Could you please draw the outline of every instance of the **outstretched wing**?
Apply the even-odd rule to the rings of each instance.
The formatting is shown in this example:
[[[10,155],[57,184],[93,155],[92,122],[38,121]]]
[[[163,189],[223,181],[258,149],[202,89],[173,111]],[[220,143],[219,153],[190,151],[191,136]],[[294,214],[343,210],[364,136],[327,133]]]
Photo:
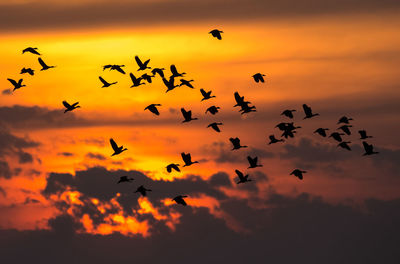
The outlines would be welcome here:
[[[303,108],[305,113],[307,116],[312,114],[312,109],[305,104],[303,104]]]
[[[185,163],[189,162],[190,160],[190,154],[186,154],[183,152],[182,151],[181,156],[182,158]]]
[[[244,179],[244,176],[242,172],[238,170],[235,170],[235,171],[238,176],[240,180]]]
[[[115,151],[119,150],[118,146],[115,141],[111,138],[110,139],[110,143],[114,151]]]
[[[71,108],[71,106],[68,102],[64,100],[63,102],[62,102],[65,107],[67,108]]]
[[[80,102],[75,102],[77,103],[72,104],[72,107],[74,107],[78,105],[79,103]]]
[[[116,67],[116,70],[121,73],[124,74],[125,74],[125,71],[120,67]]]
[[[10,78],[6,79],[13,84],[15,86],[17,86],[18,85],[16,81],[12,79],[8,79]]]
[[[105,85],[108,85],[108,82],[104,80],[100,75],[99,77],[100,81]]]
[[[141,60],[140,60],[138,56],[135,56],[135,59],[139,67],[141,67],[143,64]]]
[[[44,68],[47,68],[48,67],[46,63],[39,57],[38,60],[39,64]]]
[[[207,97],[207,92],[203,89],[201,87],[200,91],[203,97]]]
[[[181,111],[184,117],[186,117],[190,111],[189,112],[187,111],[183,108],[181,108]]]
[[[172,64],[170,67],[171,73],[174,75],[178,75],[178,73],[175,65]]]
[[[366,152],[372,152],[373,148],[373,146],[364,141],[362,142],[363,144],[363,146]]]
[[[133,74],[134,73],[130,73],[130,77],[133,83],[134,83],[138,80],[137,79]]]

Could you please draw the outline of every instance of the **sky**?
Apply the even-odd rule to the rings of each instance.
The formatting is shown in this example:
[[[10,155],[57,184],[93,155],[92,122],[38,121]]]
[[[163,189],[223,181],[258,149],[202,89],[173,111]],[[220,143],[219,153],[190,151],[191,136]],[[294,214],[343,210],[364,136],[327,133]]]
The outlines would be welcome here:
[[[297,0],[265,1],[134,0],[100,1],[0,0],[0,192],[0,259],[2,263],[21,263],[34,260],[43,263],[119,263],[130,261],[149,263],[171,262],[178,263],[266,263],[398,263],[400,255],[397,249],[400,235],[400,142],[398,137],[400,108],[400,34],[399,1],[356,0],[336,1]],[[169,77],[172,63],[195,88],[182,86],[168,92],[158,74],[151,83],[131,88],[129,73],[140,76],[134,56],[150,61],[148,66],[163,68]],[[343,116],[351,117],[351,135],[342,136],[352,150],[341,149],[334,139],[313,133],[317,128],[329,128],[328,133],[339,132],[338,120]],[[293,122],[298,127],[294,137],[275,144],[268,145],[270,134],[281,139],[281,131],[274,127],[280,122]],[[235,91],[256,107],[256,112],[241,114],[235,106]],[[366,130],[371,137],[366,140],[380,154],[365,156],[358,130]],[[36,54],[21,52],[28,47],[37,47],[41,58],[54,68],[42,71]],[[110,137],[128,149],[115,157],[109,142]],[[63,100],[79,103],[80,107],[64,114]],[[248,174],[251,181],[239,185],[235,169]],[[181,152],[190,153],[195,164],[184,168]],[[307,104],[318,116],[305,120],[302,104]],[[257,157],[262,167],[248,169],[247,156]],[[125,75],[102,67],[108,64],[124,65]],[[247,148],[232,150],[231,137],[238,137]],[[182,107],[193,112],[194,121],[183,123]],[[13,87],[8,78],[22,80],[26,86],[12,92]],[[144,109],[151,104],[161,104],[159,117]],[[145,198],[134,192],[141,184],[152,190]],[[178,195],[186,195],[187,206],[176,204],[172,199]],[[223,122],[220,134],[206,126],[213,122]],[[181,172],[167,172],[166,166],[171,163],[180,164]],[[306,171],[303,181],[290,174],[296,168]],[[19,74],[23,66],[35,69],[34,76]],[[202,101],[201,87],[217,97]],[[256,83],[251,75],[264,73],[265,83]],[[221,108],[215,116],[205,112],[212,104]],[[281,115],[285,109],[295,109],[293,120]],[[221,41],[208,33],[214,29],[223,30]],[[116,84],[103,89],[98,76]],[[133,178],[133,182],[117,183],[122,175]]]

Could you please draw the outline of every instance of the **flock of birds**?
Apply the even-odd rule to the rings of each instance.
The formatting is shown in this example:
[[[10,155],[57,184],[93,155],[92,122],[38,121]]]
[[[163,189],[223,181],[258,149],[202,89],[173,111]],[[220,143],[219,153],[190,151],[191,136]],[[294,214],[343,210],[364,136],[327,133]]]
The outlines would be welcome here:
[[[131,88],[150,83],[158,75],[162,80],[167,89],[166,93],[171,91],[178,87],[185,86],[195,89],[191,83],[195,80],[187,80],[182,77],[187,73],[178,71],[175,65],[170,65],[170,71],[171,75],[167,76],[165,68],[153,68],[149,67],[150,58],[143,62],[138,56],[135,56],[135,61],[138,67],[137,72],[142,72],[148,69],[152,71],[145,72],[138,77],[131,73],[128,73],[132,82]],[[336,145],[351,152],[350,141],[344,141],[342,136],[351,135],[351,129],[350,121],[354,119],[344,116],[339,119],[338,124],[342,125],[338,129],[344,133],[332,132],[329,136],[339,143]],[[283,142],[288,138],[293,138],[300,126],[295,126],[293,122],[281,122],[274,127],[282,131],[281,139],[277,139],[274,135],[270,135],[268,145]],[[257,111],[253,105],[237,92],[234,92],[234,98],[236,103],[233,107],[238,107],[241,115]],[[190,153],[181,152],[181,157],[184,163],[182,167],[191,166],[199,161],[193,161]],[[127,150],[123,145],[119,146],[111,137],[110,144],[114,152],[111,156],[118,155]],[[108,64],[103,66],[103,71],[107,69],[110,71],[114,70],[126,75],[124,69],[125,65]],[[192,116],[192,111],[181,108],[181,112],[184,119],[182,123],[190,122],[199,119]],[[318,113],[313,113],[312,109],[304,103],[302,107],[305,115],[303,119],[309,119],[319,115]],[[238,177],[237,184],[245,183],[252,181],[249,177],[239,170],[234,170]],[[249,163],[248,169],[263,167],[258,162],[258,157],[246,156]],[[249,146],[241,145],[240,139],[231,137],[232,152]],[[64,113],[70,112],[80,107],[78,102],[71,104],[66,101],[62,101],[65,108]],[[374,151],[373,146],[365,141],[362,142],[365,152],[363,155],[370,155],[379,153]],[[17,81],[13,79],[7,79],[14,87],[13,92],[25,86],[22,78]],[[160,115],[158,108],[162,104],[153,104],[147,106],[145,109],[158,116]],[[165,166],[168,173],[175,171],[180,172],[180,164],[172,163]],[[200,90],[202,97],[201,102],[215,97],[211,91]],[[186,206],[187,204],[184,199],[188,195],[179,195],[172,199],[178,204]],[[296,168],[289,174],[295,176],[302,180],[303,174],[307,171]],[[220,126],[224,124],[221,122],[215,122],[206,126],[217,132],[221,132]],[[220,107],[214,105],[206,109],[205,114],[209,113],[215,116],[219,111]],[[294,118],[295,109],[287,109],[280,114],[290,119]],[[265,83],[264,74],[257,73],[252,76],[256,83]],[[48,70],[56,66],[48,66],[40,56],[38,61],[41,67],[40,71]],[[103,88],[119,83],[117,81],[111,82],[106,81],[103,77],[98,76]],[[221,41],[223,31],[216,29],[209,32],[215,38]],[[313,132],[323,137],[327,137],[328,128],[318,128]],[[137,189],[134,193],[139,193],[145,197],[150,190],[141,185]],[[361,141],[373,137],[368,135],[365,130],[358,130]],[[21,52],[24,53],[28,52],[37,55],[41,55],[36,48],[28,47]],[[126,176],[121,176],[118,183],[131,182],[135,179]],[[34,75],[34,69],[23,67],[20,73]],[[175,84],[175,78],[180,77],[180,84]]]

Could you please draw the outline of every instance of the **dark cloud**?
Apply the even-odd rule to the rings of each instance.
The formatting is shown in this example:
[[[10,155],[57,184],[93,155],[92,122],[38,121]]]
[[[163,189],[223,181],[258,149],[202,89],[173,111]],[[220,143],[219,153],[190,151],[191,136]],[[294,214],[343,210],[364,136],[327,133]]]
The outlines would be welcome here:
[[[6,197],[7,195],[6,191],[1,187],[0,188],[0,194],[4,196],[2,197]]]
[[[19,161],[19,163],[23,164],[26,163],[32,163],[33,161],[33,156],[30,154],[26,152],[21,151],[17,153]]]
[[[11,95],[12,94],[12,90],[10,89],[6,89],[2,91],[2,94],[5,95]]]
[[[106,160],[106,157],[103,155],[99,153],[88,153],[84,156],[91,159],[103,160]]]
[[[59,152],[61,153],[57,153],[57,155],[68,157],[74,156],[74,153],[68,152]]]
[[[148,25],[172,23],[182,23],[205,21],[239,21],[253,19],[262,19],[267,20],[281,18],[286,20],[298,17],[333,14],[362,13],[369,13],[384,10],[390,11],[398,9],[400,5],[397,0],[386,0],[382,1],[372,0],[330,0],[321,2],[316,0],[302,0],[296,1],[292,0],[274,1],[248,0],[233,0],[228,2],[220,0],[214,1],[201,1],[197,0],[191,1],[167,1],[115,1],[111,2],[103,1],[88,2],[74,5],[50,2],[30,2],[14,4],[2,4],[0,10],[0,31],[32,30],[70,28],[137,25]]]
[[[5,161],[1,161],[0,159],[0,177],[3,177],[7,179],[11,178],[12,174],[11,170],[7,162]]]

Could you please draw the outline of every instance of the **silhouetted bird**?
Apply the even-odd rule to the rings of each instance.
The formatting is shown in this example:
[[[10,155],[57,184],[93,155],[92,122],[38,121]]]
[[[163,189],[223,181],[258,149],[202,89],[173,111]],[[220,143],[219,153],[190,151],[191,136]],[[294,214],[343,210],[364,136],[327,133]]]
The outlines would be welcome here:
[[[217,29],[215,29],[209,32],[210,35],[211,33],[211,35],[219,40],[223,39],[222,38],[221,33],[222,33],[224,32]]]
[[[240,140],[237,136],[236,138],[231,138],[229,139],[233,146],[233,149],[231,150],[234,150],[242,148],[246,148],[248,146],[241,146],[240,144]]]
[[[112,85],[117,83],[118,82],[109,83],[100,76],[99,77],[100,80],[103,84],[102,88],[108,87]]]
[[[134,180],[133,178],[128,178],[128,176],[121,176],[119,182],[118,180],[118,184],[122,182],[130,182]]]
[[[320,115],[318,113],[314,114],[312,113],[312,109],[308,106],[305,104],[303,104],[303,108],[306,115],[303,119],[311,118],[315,116],[316,116]]]
[[[277,140],[274,135],[270,135],[269,137],[270,141],[268,144],[268,145],[280,142],[284,142],[284,140],[283,139]]]
[[[319,128],[315,130],[314,133],[317,133],[323,137],[326,137],[326,132],[324,132],[330,129],[327,128]]]
[[[367,134],[366,130],[360,130],[358,131],[361,137],[359,138],[362,139],[372,138],[372,136],[367,136]]]
[[[287,139],[289,137],[293,138],[295,133],[297,133],[296,131],[286,130],[282,133],[281,137],[285,137]]]
[[[237,170],[235,170],[236,173],[239,178],[239,181],[236,183],[238,184],[253,181],[247,177],[249,177],[249,175],[248,174],[244,175],[241,171]]]
[[[174,82],[175,78],[172,76],[168,79],[170,80],[168,80],[164,78],[162,78],[162,79],[164,83],[167,88],[166,93],[172,90],[177,87],[179,86],[177,85],[175,85]]]
[[[349,118],[345,116],[344,116],[340,118],[337,124],[344,123],[345,124],[349,124],[349,121],[354,119],[350,118]]]
[[[180,172],[179,166],[181,165],[172,163],[168,165],[167,164],[166,168],[169,174],[170,172],[171,174],[172,169],[173,169],[178,172]]]
[[[111,156],[117,155],[127,150],[127,148],[123,148],[122,144],[119,148],[115,141],[111,138],[110,139],[110,143],[114,151],[114,152]]]
[[[281,115],[285,115],[287,117],[292,119],[294,116],[293,117],[293,112],[297,110],[286,110],[282,112]]]
[[[259,73],[257,73],[252,76],[254,78],[255,82],[259,83],[260,82],[264,83],[265,82],[263,76],[267,76],[266,75]]]
[[[341,129],[345,134],[350,135],[351,135],[351,131],[350,131],[349,127],[352,127],[352,125],[344,125],[340,127],[337,129]]]
[[[363,156],[368,155],[377,154],[380,152],[374,152],[373,149],[373,145],[366,143],[368,142],[363,141],[362,144],[363,142],[363,146],[365,150],[365,154],[364,152]]]
[[[176,66],[172,64],[170,67],[170,70],[172,74],[172,77],[181,77],[186,74],[185,72],[179,73],[177,70]]]
[[[207,92],[205,90],[201,88],[200,91],[203,97],[201,100],[202,101],[207,100],[211,98],[215,98],[217,96],[211,96],[212,91],[211,90]]]
[[[14,87],[13,91],[14,91],[22,87],[23,87],[27,86],[23,84],[22,85],[23,79],[19,79],[19,81],[17,82],[14,80],[9,78],[7,79]]]
[[[293,175],[297,177],[301,180],[303,179],[303,173],[307,173],[306,171],[298,170],[300,169],[296,169],[294,170],[289,174],[292,175]]]
[[[39,57],[38,59],[39,63],[42,67],[43,68],[39,71],[42,71],[47,70],[51,68],[55,68],[57,66],[49,66]]]
[[[29,52],[37,55],[42,55],[36,50],[39,48],[35,48],[29,47],[27,48],[26,48],[22,51],[23,55],[25,52]]]
[[[334,132],[328,137],[331,137],[337,141],[339,142],[343,142],[342,141],[341,135],[345,135],[342,133]]]
[[[193,120],[197,120],[199,118],[192,118],[192,112],[190,111],[191,110],[187,111],[183,108],[181,108],[181,111],[183,116],[185,120],[183,121],[182,122],[182,123],[187,122],[189,122]]]
[[[246,104],[241,105],[241,109],[238,111],[242,113],[240,114],[244,114],[252,112],[256,112],[256,107],[254,106],[249,106],[248,103],[244,103]]]
[[[344,141],[340,143],[336,146],[341,147],[350,151],[351,151],[351,149],[349,145],[348,144],[352,142],[346,142]]]
[[[146,196],[148,191],[152,191],[151,189],[147,189],[142,185],[140,186],[139,186],[135,192],[135,193],[139,193],[137,192],[141,193],[141,195],[145,197]]]
[[[190,83],[194,81],[195,80],[190,80],[180,79],[181,83],[180,82],[179,86],[183,86],[184,85],[189,87],[190,88],[194,89],[193,85]]]
[[[241,105],[250,103],[251,102],[244,101],[244,96],[240,96],[238,92],[236,92],[235,91],[234,96],[236,102],[236,106],[235,104],[234,107],[241,106]]]
[[[252,157],[248,156],[247,159],[250,165],[248,168],[248,169],[251,168],[262,167],[262,165],[256,163],[258,163],[258,157],[250,158]]]
[[[187,206],[187,204],[183,198],[189,197],[185,195],[179,195],[177,196],[171,200],[174,201],[178,204],[180,204],[184,206]]]
[[[22,68],[20,74],[24,74],[27,73],[31,75],[32,77],[34,74],[34,70],[30,68],[24,68],[26,67]]]
[[[187,153],[182,152],[181,155],[182,158],[185,164],[185,165],[182,166],[184,167],[189,166],[195,163],[199,163],[198,161],[194,161],[192,162],[191,158],[191,154],[189,153],[185,154]]]
[[[141,83],[142,78],[141,77],[137,78],[131,73],[130,72],[130,77],[131,79],[133,84],[132,85],[130,88],[137,87],[141,85],[143,85],[146,83]]]
[[[64,112],[65,113],[69,111],[71,111],[77,108],[80,108],[79,104],[78,106],[79,102],[75,102],[75,103],[71,105],[66,101],[65,100],[62,102],[66,109]]]
[[[143,74],[140,78],[145,80],[149,83],[152,83],[152,79],[151,78],[155,76],[148,75],[146,72],[145,74]]]
[[[286,130],[287,126],[288,123],[284,122],[282,122],[278,124],[274,127],[277,128],[282,131]]]
[[[135,56],[136,63],[137,63],[139,67],[138,71],[142,70],[151,69],[151,68],[147,66],[150,60],[151,59],[146,60],[144,63],[140,60],[138,56]]]
[[[214,115],[220,111],[217,110],[221,108],[220,107],[212,106],[208,108],[207,109],[205,112],[205,113],[209,112],[213,115]]]
[[[153,68],[155,69],[151,69],[153,70],[151,71],[154,76],[155,76],[156,73],[159,74],[160,77],[164,78],[164,72],[162,72],[166,69],[164,68]]]
[[[161,106],[161,104],[151,104],[147,106],[144,110],[148,110],[158,116],[160,114],[157,108],[157,106]]]
[[[216,132],[221,132],[219,127],[217,126],[219,125],[223,125],[223,123],[219,123],[215,122],[210,124],[206,127],[208,128],[209,127],[213,128]]]
[[[115,70],[123,74],[126,74],[124,70],[121,68],[126,66],[125,65],[104,65],[103,68],[103,72],[105,69],[109,69],[111,72],[111,70]]]

